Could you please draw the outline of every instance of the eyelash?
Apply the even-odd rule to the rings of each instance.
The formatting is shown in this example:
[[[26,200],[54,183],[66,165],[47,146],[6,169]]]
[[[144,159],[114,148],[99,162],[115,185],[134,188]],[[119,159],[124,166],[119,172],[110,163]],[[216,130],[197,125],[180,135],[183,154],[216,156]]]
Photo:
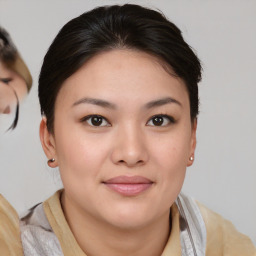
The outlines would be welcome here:
[[[162,127],[168,126],[168,125],[173,124],[176,122],[174,118],[171,116],[164,114],[158,114],[156,115],[155,115],[148,120],[146,124],[147,126]],[[90,115],[86,116],[79,120],[82,122],[87,122],[90,126],[95,127],[107,127],[111,126],[110,122],[104,117],[100,115],[96,115]],[[163,120],[164,125],[160,124],[161,125],[148,124],[151,122],[153,122],[154,118],[162,118]],[[102,120],[99,125],[95,125],[91,122],[93,121],[92,118],[97,118]],[[102,125],[102,122],[106,124]],[[166,118],[167,120],[167,125],[166,123]]]

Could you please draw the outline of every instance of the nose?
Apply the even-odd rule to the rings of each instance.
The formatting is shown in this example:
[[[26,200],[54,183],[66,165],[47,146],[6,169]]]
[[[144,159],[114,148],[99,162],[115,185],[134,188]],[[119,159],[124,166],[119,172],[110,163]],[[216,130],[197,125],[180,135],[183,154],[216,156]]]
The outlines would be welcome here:
[[[148,151],[146,145],[145,136],[139,127],[133,127],[129,126],[131,127],[120,127],[120,129],[117,134],[115,138],[114,146],[111,157],[113,162],[116,164],[120,165],[124,165],[128,167],[132,167],[139,166],[143,165],[148,161],[149,157]]]

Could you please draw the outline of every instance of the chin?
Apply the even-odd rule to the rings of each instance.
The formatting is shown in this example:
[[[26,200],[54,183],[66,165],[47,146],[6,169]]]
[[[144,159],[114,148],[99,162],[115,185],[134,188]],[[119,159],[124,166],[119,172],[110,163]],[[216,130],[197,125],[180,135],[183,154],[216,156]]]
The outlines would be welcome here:
[[[119,229],[127,231],[132,230],[140,229],[148,224],[151,221],[147,221],[147,218],[146,220],[144,215],[142,218],[135,217],[137,218],[129,217],[127,215],[127,219],[126,217],[119,219],[121,218],[117,218],[113,220],[110,220],[110,222],[111,226],[115,227]]]
[[[123,205],[124,204],[115,207],[112,205],[111,209],[108,210],[110,211],[104,211],[104,216],[111,225],[122,229],[134,229],[147,225],[150,221],[150,220],[155,218],[152,213],[152,209],[145,207],[141,205],[133,205],[135,204]]]

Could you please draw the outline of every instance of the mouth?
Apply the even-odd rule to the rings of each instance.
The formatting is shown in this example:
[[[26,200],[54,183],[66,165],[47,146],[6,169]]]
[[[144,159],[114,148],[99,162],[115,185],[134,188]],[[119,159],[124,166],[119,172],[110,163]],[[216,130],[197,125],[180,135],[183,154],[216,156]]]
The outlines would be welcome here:
[[[103,184],[113,191],[120,194],[124,196],[135,196],[140,194],[151,188],[154,183],[154,182],[144,177],[140,176],[119,176],[112,178],[103,182]]]

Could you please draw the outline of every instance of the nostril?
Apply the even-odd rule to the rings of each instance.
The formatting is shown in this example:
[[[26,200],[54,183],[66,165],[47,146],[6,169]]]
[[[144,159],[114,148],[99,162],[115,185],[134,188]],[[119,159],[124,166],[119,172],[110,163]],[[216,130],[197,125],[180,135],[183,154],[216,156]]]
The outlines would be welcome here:
[[[142,160],[134,161],[136,162],[131,161],[119,160],[118,163],[121,164],[125,164],[129,166],[131,166],[140,165],[144,163],[144,161]]]

